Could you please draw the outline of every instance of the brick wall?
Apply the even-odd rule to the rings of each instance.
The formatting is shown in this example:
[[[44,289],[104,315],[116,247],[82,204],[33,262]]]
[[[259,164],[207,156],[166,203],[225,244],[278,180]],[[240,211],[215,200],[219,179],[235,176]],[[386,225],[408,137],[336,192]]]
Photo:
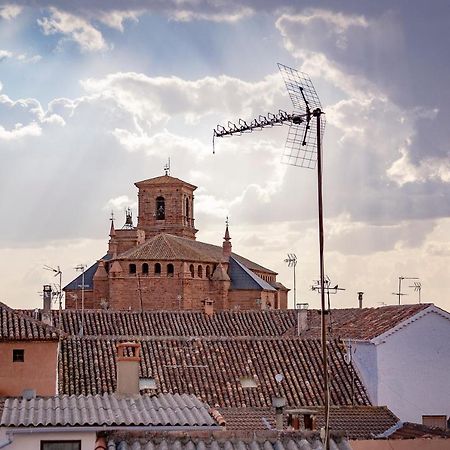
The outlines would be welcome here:
[[[82,305],[82,296],[81,289],[77,290],[65,290],[65,309],[74,309],[76,308],[81,309]],[[94,293],[92,289],[85,289],[84,294],[84,308],[86,309],[99,308],[98,300],[94,300]]]

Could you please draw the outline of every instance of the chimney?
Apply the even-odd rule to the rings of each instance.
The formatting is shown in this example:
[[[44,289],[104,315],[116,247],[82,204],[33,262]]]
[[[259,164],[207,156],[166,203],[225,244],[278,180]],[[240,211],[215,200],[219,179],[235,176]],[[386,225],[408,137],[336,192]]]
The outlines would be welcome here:
[[[293,409],[291,410],[286,410],[287,418],[287,422],[288,428],[296,431],[299,430],[309,430],[313,431],[317,429],[317,418],[316,420],[317,411],[313,410],[305,409]]]
[[[139,395],[139,377],[140,355],[140,351],[141,347],[139,343],[131,342],[123,342],[118,344],[117,345],[117,381],[116,394],[124,396],[130,396]]]
[[[43,288],[43,308],[42,312],[41,321],[46,324],[51,326],[52,324],[51,306],[52,298],[52,289],[51,285],[44,285]]]
[[[279,397],[276,396],[272,397],[272,405],[275,409],[275,413],[276,429],[280,431],[284,430],[283,429],[283,410],[286,403],[286,399],[283,397]]]
[[[309,329],[308,320],[308,309],[304,308],[300,308],[302,309],[297,309],[297,333],[300,337],[301,334]]]
[[[204,312],[206,315],[210,317],[213,316],[214,312],[214,300],[209,299],[211,298],[207,298],[203,301],[204,307]]]
[[[358,292],[358,297],[359,309],[362,309],[363,296],[364,292]]]

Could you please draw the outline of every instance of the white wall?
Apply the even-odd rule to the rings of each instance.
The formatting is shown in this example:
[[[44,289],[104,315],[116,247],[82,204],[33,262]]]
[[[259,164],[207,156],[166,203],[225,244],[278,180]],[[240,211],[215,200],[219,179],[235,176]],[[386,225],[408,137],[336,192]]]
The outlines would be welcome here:
[[[377,405],[378,391],[377,393],[378,384],[377,351],[375,344],[369,342],[355,342],[351,341],[352,349],[352,358],[362,382],[363,382],[372,404]]]
[[[32,432],[28,434],[15,434],[12,436],[13,442],[4,448],[6,450],[40,450],[40,442],[43,440],[81,440],[81,450],[95,450],[96,432],[90,432],[78,433],[74,432],[54,433],[40,433]],[[0,446],[7,438],[5,428],[0,428]]]
[[[386,337],[383,343],[377,344],[378,386],[377,405],[386,405],[403,421],[422,422],[422,414],[440,414],[450,416],[450,321],[436,312],[429,312],[400,330]]]

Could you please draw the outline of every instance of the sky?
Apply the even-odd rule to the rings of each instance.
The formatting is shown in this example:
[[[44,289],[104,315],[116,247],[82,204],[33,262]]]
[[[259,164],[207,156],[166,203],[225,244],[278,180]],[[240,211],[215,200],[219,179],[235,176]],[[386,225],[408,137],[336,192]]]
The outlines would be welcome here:
[[[138,217],[135,182],[161,175],[169,157],[172,175],[198,186],[195,197],[197,240],[221,245],[227,215],[234,251],[279,273],[278,280],[293,288],[293,270],[285,262],[288,252],[298,255],[296,302],[319,308],[320,295],[310,288],[319,277],[317,214],[317,184],[316,171],[280,164],[288,129],[287,125],[216,141],[216,154],[212,150],[212,129],[217,125],[279,111],[293,109],[277,67],[279,62],[309,74],[325,111],[324,164],[325,271],[332,283],[344,289],[331,297],[331,307],[357,307],[357,291],[363,291],[365,307],[397,303],[398,277],[419,277],[422,300],[450,310],[450,119],[450,5],[449,1],[387,0],[272,1],[260,0],[130,0],[30,1],[0,2],[0,204],[3,214],[0,223],[0,301],[16,308],[40,307],[42,285],[58,281],[43,266],[61,267],[64,285],[77,276],[74,266],[93,263],[106,253],[111,211],[119,228],[124,223],[126,206]],[[403,280],[402,303],[418,303],[419,296],[412,286],[416,280]]]

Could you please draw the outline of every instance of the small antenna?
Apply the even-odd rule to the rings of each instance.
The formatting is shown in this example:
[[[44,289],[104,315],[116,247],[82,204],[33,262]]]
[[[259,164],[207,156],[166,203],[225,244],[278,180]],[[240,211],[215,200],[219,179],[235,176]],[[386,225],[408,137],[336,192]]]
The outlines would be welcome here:
[[[296,288],[296,266],[298,261],[297,257],[295,253],[288,253],[286,259],[284,259],[284,262],[288,264],[288,267],[292,267],[293,269],[293,287],[294,305],[298,304],[297,303]]]
[[[408,294],[406,294],[402,293],[402,281],[405,280],[419,280],[419,278],[417,277],[411,277],[399,276],[398,279],[399,280],[398,285],[398,292],[391,293],[394,295],[398,296],[398,303],[400,306],[401,302],[401,297]]]
[[[167,162],[164,166],[165,175],[168,176],[170,176],[170,157],[169,157]]]
[[[58,299],[59,307],[58,313],[59,325],[59,331],[61,332],[62,322],[62,289],[62,272],[59,265],[56,268],[48,266],[49,265],[44,265],[42,269],[54,272],[54,277],[59,277],[58,289],[57,290],[54,294]],[[60,334],[60,339],[61,337],[61,333]]]
[[[85,286],[85,273],[86,265],[82,264],[80,264],[75,267],[76,272],[77,271],[81,271],[82,273],[82,284],[77,287],[81,287],[81,295],[82,293],[81,300],[81,304],[82,314],[81,323],[81,327],[79,331],[79,336],[83,336],[84,332],[84,300],[85,288],[89,286]]]
[[[418,292],[418,296],[419,304],[421,304],[421,282],[419,281],[414,281],[412,286],[409,286],[409,287],[414,289],[414,292]]]

